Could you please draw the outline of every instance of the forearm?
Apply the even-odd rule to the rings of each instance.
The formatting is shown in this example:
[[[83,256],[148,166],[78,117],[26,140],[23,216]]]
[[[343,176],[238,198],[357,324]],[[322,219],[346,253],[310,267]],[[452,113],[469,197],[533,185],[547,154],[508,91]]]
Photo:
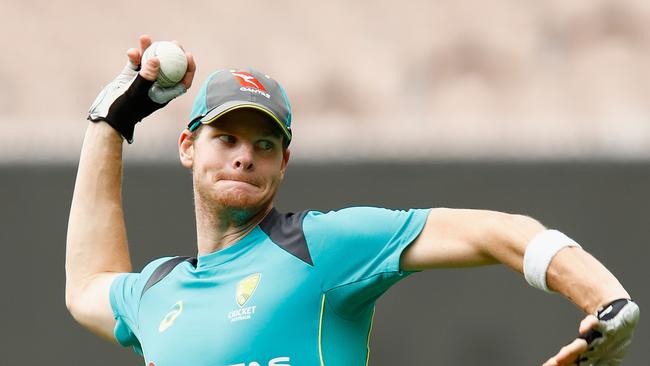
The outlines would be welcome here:
[[[615,277],[596,259],[584,250],[578,247],[565,247],[554,255],[549,265],[546,274],[546,281],[548,288],[565,296],[587,313],[593,313],[601,306],[615,299],[622,298],[629,298],[628,294]],[[498,230],[502,233],[495,236],[501,244],[493,244],[488,250],[495,259],[510,266],[519,272],[523,272],[523,264],[525,252],[527,247],[535,236],[545,230],[543,226],[533,219],[523,216],[511,215],[508,219],[502,220],[504,226]]]
[[[629,298],[628,294],[615,277],[597,260],[587,252],[577,247],[565,247],[554,256],[547,270],[546,279],[548,288],[565,296],[587,313],[592,313],[601,306],[617,298]],[[483,239],[474,241],[474,245],[487,258],[485,263],[498,262],[502,263],[521,273],[524,271],[524,257],[527,247],[534,237],[546,229],[540,222],[526,216],[487,211],[483,211],[481,220],[474,221],[474,227],[483,232],[472,237]]]
[[[89,123],[81,153],[69,219],[66,250],[66,298],[68,299],[83,288],[97,274],[108,272],[129,272],[131,267],[128,250],[121,198],[122,154],[122,137],[108,124],[102,123]]]
[[[573,247],[563,249],[553,258],[547,272],[547,283],[550,289],[561,293],[572,301],[586,313],[593,313],[601,306],[615,299],[622,298],[630,298],[628,293],[610,271],[601,264],[598,260],[582,249]]]

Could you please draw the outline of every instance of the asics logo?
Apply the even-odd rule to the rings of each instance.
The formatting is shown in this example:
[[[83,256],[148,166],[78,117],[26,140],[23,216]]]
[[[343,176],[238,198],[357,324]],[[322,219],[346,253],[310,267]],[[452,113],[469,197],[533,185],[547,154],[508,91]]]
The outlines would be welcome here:
[[[177,317],[182,313],[183,309],[183,301],[178,301],[172,306],[170,310],[165,316],[160,323],[158,329],[161,333],[165,331],[173,325]]]

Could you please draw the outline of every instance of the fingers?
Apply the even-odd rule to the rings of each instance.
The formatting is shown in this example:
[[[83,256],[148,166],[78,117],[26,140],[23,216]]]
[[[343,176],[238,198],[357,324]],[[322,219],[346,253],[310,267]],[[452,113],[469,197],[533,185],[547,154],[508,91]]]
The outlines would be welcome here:
[[[156,80],[159,72],[160,64],[159,60],[154,57],[150,58],[145,64],[141,64],[142,56],[145,50],[152,44],[152,38],[148,35],[141,35],[139,38],[139,48],[132,48],[127,51],[127,54],[129,58],[129,61],[136,65],[140,65],[140,69],[139,73],[144,79],[152,81]]]
[[[578,357],[587,350],[588,346],[586,341],[582,339],[576,339],[571,343],[563,347],[557,354],[545,362],[542,366],[572,366],[577,364]]]
[[[140,53],[141,54],[152,44],[152,40],[150,36],[145,34],[146,35],[142,35],[139,37]]]
[[[196,68],[195,62],[192,54],[188,52],[186,52],[187,60],[188,60],[188,64],[186,73],[181,81],[181,83],[186,87],[184,88],[188,89],[191,87]]]
[[[185,51],[184,47],[182,46],[178,40],[172,40],[171,42],[175,44],[185,52],[187,59],[187,64],[188,64],[186,73],[183,78],[180,82],[184,85],[187,90],[191,87],[196,68],[195,62],[192,54]]]
[[[151,81],[155,81],[158,75],[160,67],[160,60],[156,57],[152,57],[143,65],[141,65],[140,75],[145,79]]]
[[[595,329],[599,322],[597,317],[593,315],[589,315],[583,319],[580,324],[579,331],[580,334],[584,334],[588,332],[589,330],[594,329]]]
[[[131,64],[136,65],[136,66],[140,64],[141,56],[139,50],[136,48],[131,48],[127,50],[127,56]]]
[[[139,48],[129,48],[127,51],[127,56],[130,64],[133,69],[137,70],[141,63],[142,56],[145,49],[151,45],[152,41],[150,36],[146,35],[141,35],[139,38]]]
[[[136,66],[140,66],[142,56],[144,52],[152,43],[151,37],[147,35],[141,35],[139,38],[139,48],[129,48],[127,51],[127,55],[129,62]]]

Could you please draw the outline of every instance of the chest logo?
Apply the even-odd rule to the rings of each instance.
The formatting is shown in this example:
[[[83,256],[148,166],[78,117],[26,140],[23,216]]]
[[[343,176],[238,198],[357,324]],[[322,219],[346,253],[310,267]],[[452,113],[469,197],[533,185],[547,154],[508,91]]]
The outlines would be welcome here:
[[[245,278],[238,283],[236,291],[236,298],[237,304],[241,307],[243,307],[253,294],[257,288],[261,278],[261,273],[255,273]]]
[[[233,310],[228,313],[228,319],[232,322],[236,322],[244,320],[248,320],[254,317],[257,305],[253,305],[245,306],[248,302],[256,290],[261,279],[261,273],[257,273],[250,275],[237,283],[235,299],[239,307]]]
[[[175,321],[182,312],[183,310],[183,300],[177,302],[172,306],[170,310],[165,316],[160,323],[158,328],[159,332],[163,332],[173,325]]]

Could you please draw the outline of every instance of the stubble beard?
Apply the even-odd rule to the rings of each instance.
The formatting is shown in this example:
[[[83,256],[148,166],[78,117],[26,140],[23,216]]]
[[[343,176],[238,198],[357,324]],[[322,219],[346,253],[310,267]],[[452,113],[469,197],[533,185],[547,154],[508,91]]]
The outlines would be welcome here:
[[[203,186],[198,180],[194,179],[194,198],[197,211],[197,215],[207,216],[217,218],[223,223],[228,222],[235,225],[244,224],[262,210],[265,210],[271,203],[277,191],[279,183],[274,183],[272,193],[269,197],[257,195],[253,195],[237,190],[229,190],[225,192],[218,192],[214,186],[215,185]]]

